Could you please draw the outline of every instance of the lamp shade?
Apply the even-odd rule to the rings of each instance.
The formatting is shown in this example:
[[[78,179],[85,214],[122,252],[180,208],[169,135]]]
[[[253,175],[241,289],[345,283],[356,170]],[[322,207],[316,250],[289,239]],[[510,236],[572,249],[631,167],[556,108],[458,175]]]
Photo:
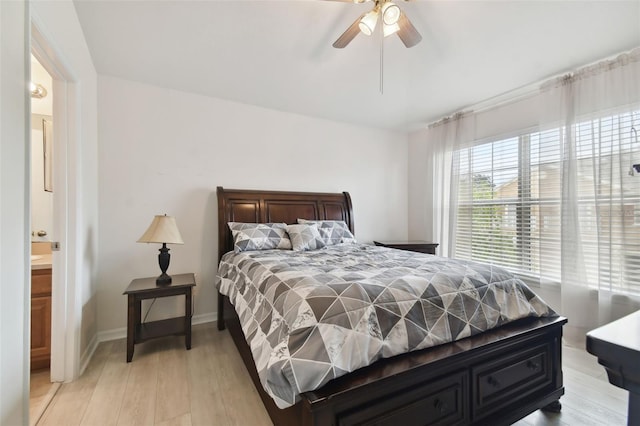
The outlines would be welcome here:
[[[184,244],[183,240],[177,227],[175,219],[173,216],[161,215],[156,215],[148,228],[143,235],[139,238],[137,242],[144,243],[156,243],[179,244]]]
[[[371,35],[375,29],[378,18],[379,13],[379,9],[376,5],[376,8],[365,14],[361,19],[359,23],[359,27],[360,31],[366,35]]]
[[[395,24],[398,22],[401,12],[399,7],[395,4],[391,2],[386,2],[382,7],[382,19],[383,23],[390,26]]]
[[[384,37],[387,37],[399,31],[400,29],[399,25],[396,23],[392,25],[388,25],[383,23],[383,33]]]

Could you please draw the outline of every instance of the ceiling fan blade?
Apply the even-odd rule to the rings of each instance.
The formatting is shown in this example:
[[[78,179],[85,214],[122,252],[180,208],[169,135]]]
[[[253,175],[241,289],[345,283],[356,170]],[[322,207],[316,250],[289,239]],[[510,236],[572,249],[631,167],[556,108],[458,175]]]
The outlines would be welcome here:
[[[359,26],[360,21],[365,14],[362,14],[359,18],[355,20],[353,24],[333,43],[333,48],[343,48],[347,46],[355,37],[360,31]]]
[[[398,22],[400,28],[397,34],[407,48],[413,47],[421,41],[422,37],[407,17],[405,13],[401,12]]]

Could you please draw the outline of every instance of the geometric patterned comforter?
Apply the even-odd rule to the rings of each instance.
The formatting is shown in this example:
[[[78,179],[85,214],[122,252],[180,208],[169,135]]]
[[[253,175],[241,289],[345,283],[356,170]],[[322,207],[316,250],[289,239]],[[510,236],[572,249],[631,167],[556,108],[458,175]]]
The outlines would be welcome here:
[[[519,279],[501,267],[361,244],[341,244],[314,251],[267,250],[225,254],[220,262],[216,285],[221,292],[229,297],[239,316],[243,331],[251,349],[262,385],[281,409],[297,403],[300,393],[321,387],[330,380],[370,364],[380,359],[461,339],[524,317],[556,316],[554,312]]]

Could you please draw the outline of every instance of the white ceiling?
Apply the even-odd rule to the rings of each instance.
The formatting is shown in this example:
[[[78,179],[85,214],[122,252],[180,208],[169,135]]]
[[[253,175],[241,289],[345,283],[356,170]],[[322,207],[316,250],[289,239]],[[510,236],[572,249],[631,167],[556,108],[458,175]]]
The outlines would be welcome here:
[[[76,8],[98,73],[273,109],[374,127],[405,130],[433,121],[451,112],[585,64],[640,46],[640,0],[620,1],[543,1],[539,0],[439,1],[420,0],[399,4],[424,38],[421,43],[408,50],[395,35],[384,40],[384,93],[380,94],[380,35],[368,37],[361,34],[345,49],[335,49],[331,45],[358,16],[372,7],[372,3],[357,4],[320,0],[261,0],[155,1],[75,0]]]

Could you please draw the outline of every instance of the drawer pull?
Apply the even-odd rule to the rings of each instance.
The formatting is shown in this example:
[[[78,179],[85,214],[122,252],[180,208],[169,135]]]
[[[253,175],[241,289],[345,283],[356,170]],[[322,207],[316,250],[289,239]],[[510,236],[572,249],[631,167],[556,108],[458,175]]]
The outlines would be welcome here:
[[[489,376],[487,379],[488,384],[492,385],[495,388],[499,388],[500,386],[500,382],[492,376]]]
[[[439,411],[440,414],[444,414],[448,409],[448,405],[444,402],[443,403],[440,399],[436,399],[434,402],[434,408]]]
[[[540,366],[540,364],[536,362],[529,360],[528,360],[526,364],[526,367],[531,370],[538,370]]]

